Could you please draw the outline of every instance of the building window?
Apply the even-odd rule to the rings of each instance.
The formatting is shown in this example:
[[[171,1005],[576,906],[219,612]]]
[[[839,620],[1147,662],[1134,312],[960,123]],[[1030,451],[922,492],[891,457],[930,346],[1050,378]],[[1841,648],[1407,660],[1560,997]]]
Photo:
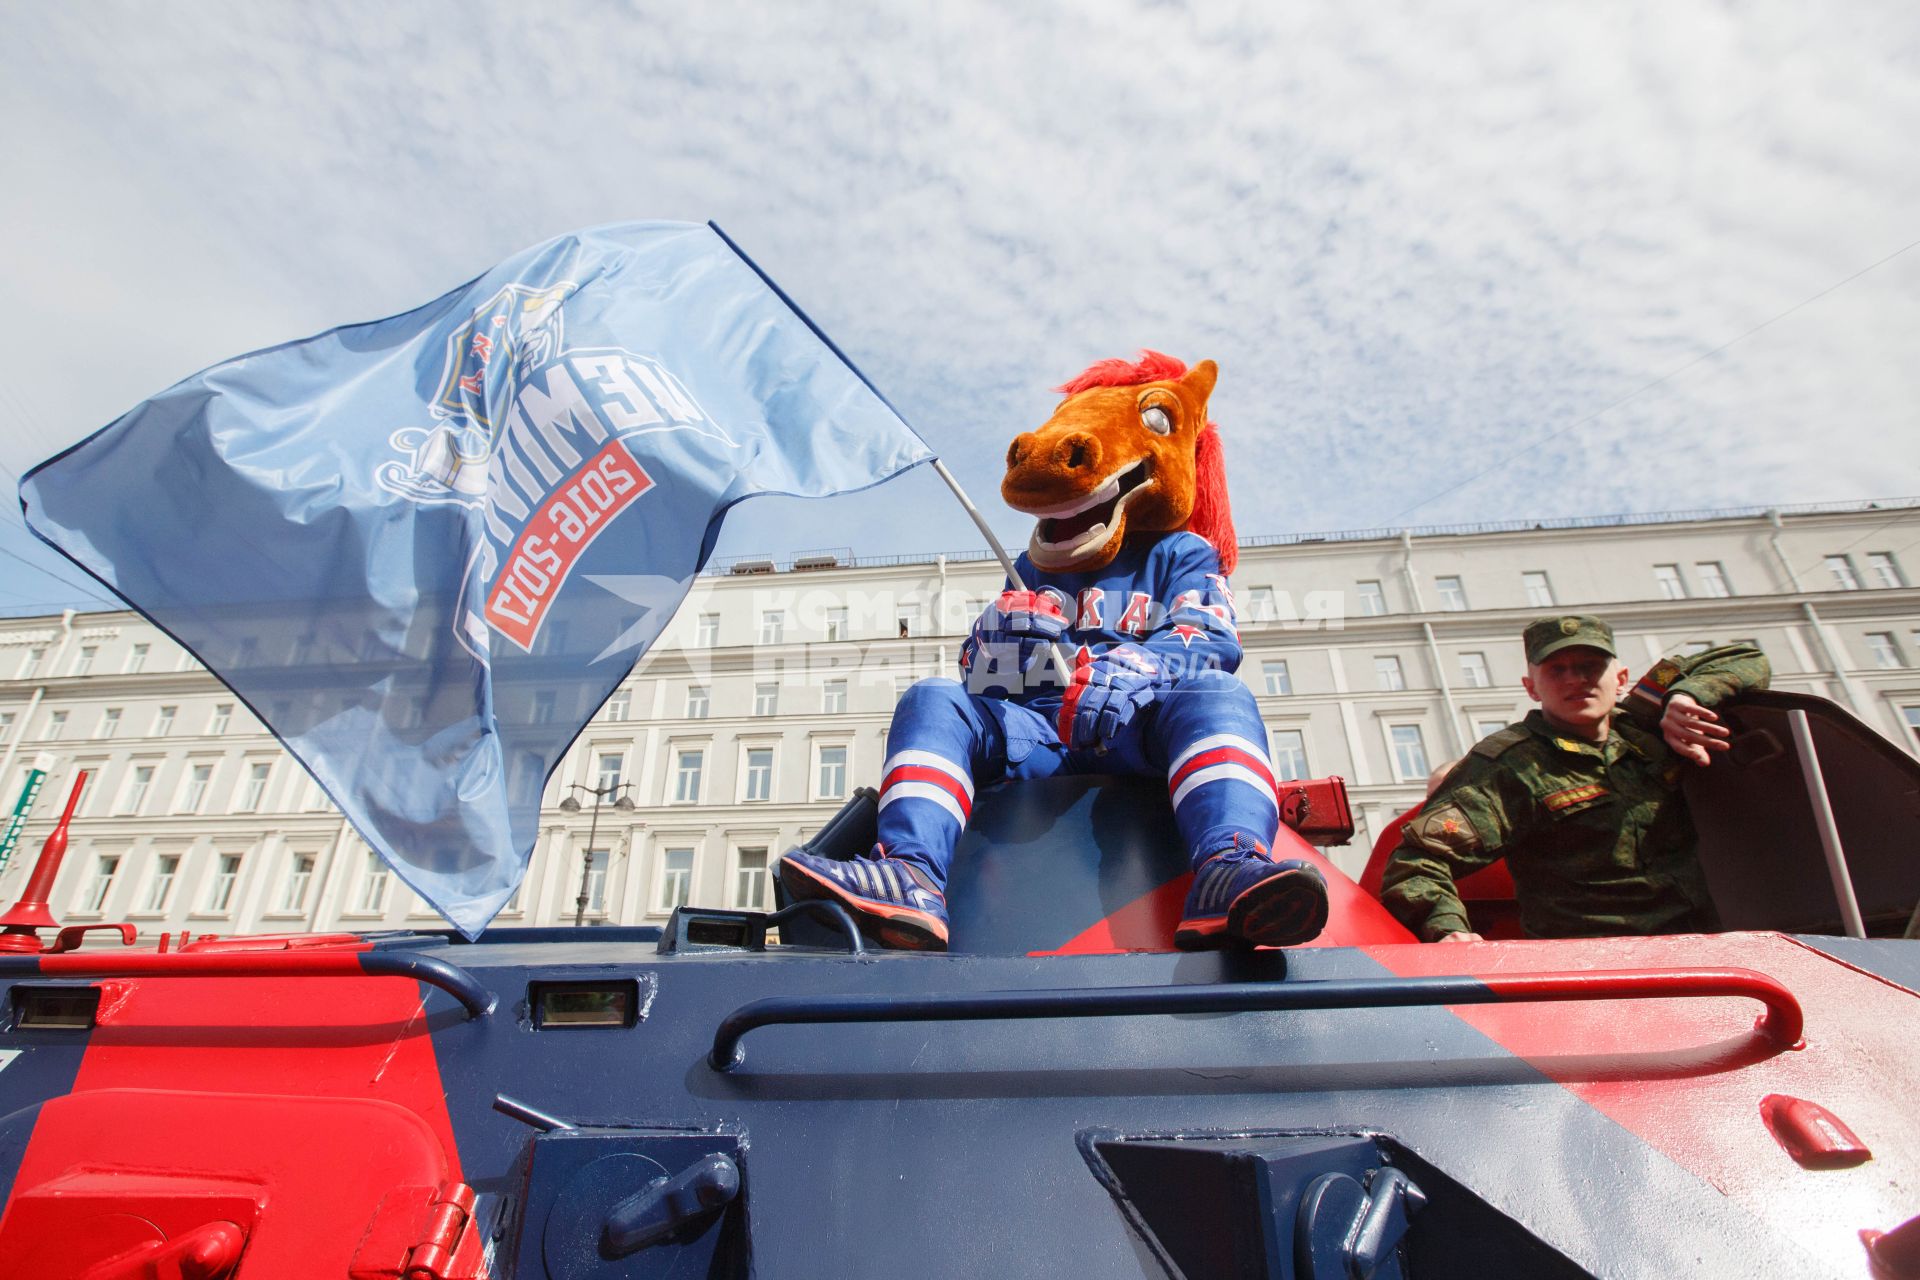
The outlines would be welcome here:
[[[685,716],[689,719],[704,719],[708,717],[710,702],[709,690],[706,686],[690,685],[687,690]]]
[[[194,764],[190,766],[189,775],[177,811],[191,814],[200,812],[205,800],[213,770],[212,764]]]
[[[133,768],[119,810],[122,815],[139,815],[142,811],[154,774],[154,767],[141,765]]]
[[[158,738],[170,736],[173,729],[177,711],[177,706],[161,706],[156,714],[151,736]]]
[[[825,682],[822,689],[822,712],[828,714],[839,714],[847,711],[848,699],[848,682],[844,680],[831,680]]]
[[[219,855],[214,875],[209,887],[205,907],[208,913],[220,914],[230,911],[234,890],[242,860],[240,855]]]
[[[1703,597],[1714,598],[1726,598],[1732,595],[1730,585],[1721,562],[1696,562],[1695,567],[1700,586],[1700,593]]]
[[[1484,653],[1478,652],[1463,652],[1459,655],[1463,682],[1467,687],[1478,688],[1488,688],[1491,683],[1489,670]]]
[[[606,890],[610,853],[608,849],[583,850],[581,857],[584,863],[580,868],[584,875],[587,902],[586,914],[603,917],[606,913]]]
[[[825,610],[825,640],[829,642],[842,642],[848,639],[848,610],[843,607],[835,607]]]
[[[362,876],[355,902],[355,910],[360,913],[379,914],[385,912],[391,879],[391,869],[377,852],[369,849],[366,854]]]
[[[1466,611],[1468,606],[1461,578],[1457,576],[1443,576],[1435,578],[1442,609],[1446,611]]]
[[[13,726],[15,722],[15,712],[0,712],[0,745],[8,742],[12,736]]]
[[[80,913],[93,914],[102,911],[120,864],[120,857],[111,855],[102,855],[96,858],[92,874],[82,894],[78,909]]]
[[[778,683],[757,683],[755,689],[752,715],[759,717],[768,717],[777,715],[778,701]]]
[[[766,611],[761,613],[758,644],[763,645],[771,645],[783,643],[785,615],[780,611]]]
[[[148,912],[163,912],[168,908],[181,859],[180,855],[162,855],[157,858],[154,876],[148,887],[144,908]]]
[[[747,749],[743,794],[743,801],[766,801],[771,800],[773,768],[773,750],[770,746]]]
[[[1292,691],[1289,668],[1286,660],[1266,660],[1261,663],[1265,692],[1269,695],[1290,695]]]
[[[758,911],[766,909],[768,901],[768,851],[765,847],[739,849],[733,905],[736,909]]]
[[[1678,564],[1656,564],[1654,568],[1654,574],[1662,599],[1687,599],[1687,591]]]
[[[258,812],[262,808],[272,769],[271,762],[257,761],[251,762],[240,808],[244,812]]]
[[[70,675],[77,677],[81,677],[89,675],[98,652],[98,645],[81,645],[72,664]]]
[[[1277,729],[1272,731],[1270,736],[1275,779],[1282,781],[1295,781],[1309,777],[1307,757],[1305,749],[1303,731],[1291,729]]]
[[[1274,589],[1270,586],[1256,586],[1247,590],[1244,619],[1254,622],[1272,622],[1277,620],[1277,610]]]
[[[704,754],[701,749],[682,749],[676,753],[674,802],[690,804],[698,803],[700,799]]]
[[[1909,729],[1915,736],[1916,744],[1920,744],[1920,706],[1906,706],[1901,709],[1903,718]]]
[[[62,738],[68,718],[68,712],[64,710],[56,710],[49,713],[47,730],[45,736],[48,741],[56,741]]]
[[[227,733],[231,718],[232,704],[218,704],[214,710],[209,725],[208,732],[209,736],[221,736]]]
[[[1523,588],[1528,607],[1553,608],[1556,603],[1547,573],[1543,571],[1525,571],[1522,575]]]
[[[1711,640],[1695,639],[1683,643],[1680,650],[1681,656],[1694,656],[1705,652],[1713,647]]]
[[[670,848],[664,852],[661,879],[654,909],[659,912],[668,912],[686,904],[689,899],[694,850],[690,848]]]
[[[551,690],[543,690],[533,694],[531,723],[538,725],[545,725],[553,723],[557,710],[556,693]]]
[[[292,858],[287,879],[284,885],[279,909],[286,912],[304,911],[317,859],[314,853],[295,853]]]
[[[1883,669],[1892,669],[1904,666],[1903,660],[1893,634],[1889,632],[1867,633],[1866,640],[1873,666]]]
[[[598,771],[595,786],[601,793],[610,793],[618,787],[623,770],[624,758],[623,753],[602,753],[598,759]]]
[[[123,667],[123,673],[134,674],[140,673],[143,669],[151,647],[145,643],[138,643],[131,646],[126,660]]]
[[[103,712],[97,736],[103,739],[111,739],[116,736],[121,722],[122,713],[120,708],[105,708]]]
[[[695,641],[696,647],[707,648],[718,647],[720,616],[716,613],[701,613],[696,620]]]
[[[1398,725],[1390,727],[1396,772],[1400,781],[1407,782],[1424,781],[1430,770],[1420,726],[1415,725]]]
[[[629,719],[631,702],[631,691],[627,689],[618,689],[610,695],[605,707],[605,719],[614,722],[621,722]]]
[[[43,660],[46,652],[45,647],[33,647],[28,649],[23,659],[17,678],[22,679],[29,679],[36,675]]]
[[[1508,722],[1501,719],[1490,719],[1482,718],[1474,721],[1474,731],[1477,742],[1505,730],[1508,726]]]
[[[1838,589],[1851,591],[1860,589],[1861,585],[1850,558],[1843,554],[1825,556],[1824,564],[1832,576]]]
[[[1383,616],[1387,610],[1380,581],[1362,581],[1357,584],[1358,612],[1360,616]]]
[[[1875,552],[1866,554],[1867,572],[1870,584],[1878,588],[1900,588],[1906,585],[1892,553],[1884,552]]]
[[[1402,666],[1399,657],[1391,655],[1380,655],[1375,657],[1376,678],[1378,689],[1385,691],[1400,691],[1406,688]]]
[[[847,759],[848,749],[843,745],[831,746],[822,746],[819,751],[819,763],[817,777],[817,798],[823,800],[845,799],[846,791]]]

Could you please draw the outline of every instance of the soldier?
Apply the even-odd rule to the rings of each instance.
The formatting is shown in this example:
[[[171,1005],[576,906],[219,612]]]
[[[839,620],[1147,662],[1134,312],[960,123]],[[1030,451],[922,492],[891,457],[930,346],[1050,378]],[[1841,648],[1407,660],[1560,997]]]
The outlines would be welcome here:
[[[1381,898],[1394,915],[1426,941],[1478,941],[1455,889],[1456,879],[1505,856],[1514,880],[1522,924],[1529,936],[1562,937],[1709,931],[1718,920],[1695,851],[1695,834],[1679,783],[1686,767],[1704,767],[1729,745],[1729,731],[1711,708],[1743,691],[1767,687],[1767,658],[1755,647],[1734,644],[1660,662],[1627,693],[1629,674],[1617,656],[1612,629],[1596,616],[1538,619],[1523,632],[1529,671],[1522,684],[1540,706],[1520,722],[1482,740],[1449,773],[1408,826],[1384,873]]]

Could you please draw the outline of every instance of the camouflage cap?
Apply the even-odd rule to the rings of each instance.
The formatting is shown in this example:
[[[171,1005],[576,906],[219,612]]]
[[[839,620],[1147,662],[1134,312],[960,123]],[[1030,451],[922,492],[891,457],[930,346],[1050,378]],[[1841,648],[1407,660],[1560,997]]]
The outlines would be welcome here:
[[[1569,615],[1540,619],[1529,624],[1523,634],[1527,662],[1535,665],[1553,654],[1569,647],[1582,646],[1600,649],[1611,656],[1618,656],[1611,626],[1600,618],[1589,615]]]

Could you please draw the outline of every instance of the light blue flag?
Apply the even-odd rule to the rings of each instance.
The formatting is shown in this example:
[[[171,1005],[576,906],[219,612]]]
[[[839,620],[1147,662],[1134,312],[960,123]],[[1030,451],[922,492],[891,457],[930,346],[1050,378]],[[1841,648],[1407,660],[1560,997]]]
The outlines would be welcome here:
[[[663,629],[711,552],[725,511],[756,493],[822,497],[873,486],[934,455],[836,350],[714,227],[644,222],[581,231],[531,248],[421,309],[242,356],[189,377],[28,474],[20,491],[30,527],[171,634],[231,688],[306,767],[401,878],[470,937],[513,895],[535,842],[543,784],[583,726]]]

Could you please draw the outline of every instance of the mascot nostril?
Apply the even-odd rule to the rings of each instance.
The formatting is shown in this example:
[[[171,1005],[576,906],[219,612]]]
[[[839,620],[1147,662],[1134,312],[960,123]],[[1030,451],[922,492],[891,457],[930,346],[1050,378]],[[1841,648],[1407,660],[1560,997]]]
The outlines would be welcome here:
[[[911,686],[899,700],[889,729],[873,854],[845,862],[798,850],[782,859],[780,876],[790,898],[835,900],[851,911],[863,932],[889,946],[945,950],[950,937],[945,892],[954,851],[971,813],[976,785],[1070,773],[1124,774],[1162,778],[1195,875],[1173,941],[1182,948],[1296,944],[1316,936],[1327,917],[1326,886],[1310,863],[1271,856],[1281,811],[1263,724],[1251,687],[1233,675],[1241,660],[1228,581],[1236,552],[1217,428],[1206,419],[1217,370],[1210,360],[1193,367],[1150,350],[1139,361],[1103,360],[1059,390],[1066,396],[1046,424],[1011,443],[1001,492],[1010,506],[1037,518],[1032,538],[1003,594],[981,614],[959,652],[961,682],[931,679]],[[1054,655],[1075,654],[1071,681],[1063,686],[1054,673]]]
[[[1101,449],[1097,440],[1083,435],[1067,437],[1056,449],[1056,455],[1069,471],[1079,471],[1098,466],[1101,458]]]

